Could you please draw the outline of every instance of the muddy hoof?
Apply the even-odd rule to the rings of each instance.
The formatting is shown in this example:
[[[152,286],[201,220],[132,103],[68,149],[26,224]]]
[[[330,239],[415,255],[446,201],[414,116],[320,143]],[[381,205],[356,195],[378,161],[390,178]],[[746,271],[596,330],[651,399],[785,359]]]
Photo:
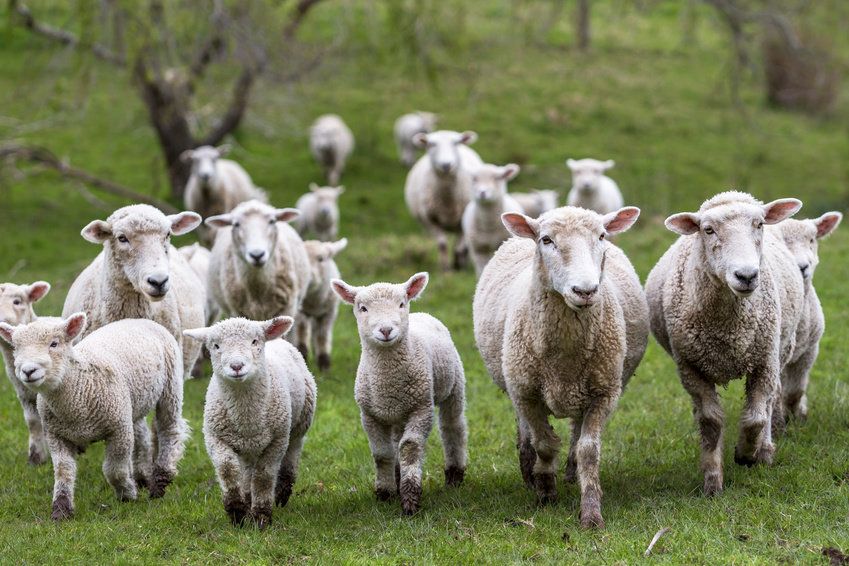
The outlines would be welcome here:
[[[465,470],[458,467],[449,467],[444,470],[445,476],[445,480],[446,486],[453,487],[457,487],[461,485],[464,480]]]
[[[586,511],[582,511],[580,514],[580,524],[583,529],[602,529],[605,527],[605,523],[602,517],[600,510],[596,509]]]
[[[29,451],[28,460],[29,465],[37,466],[45,463],[48,459],[47,455],[37,448],[31,447]]]
[[[712,473],[704,475],[703,492],[706,497],[712,497],[721,493],[723,489],[723,480],[721,474]]]
[[[554,474],[550,473],[539,473],[534,475],[535,483],[535,489],[537,496],[538,503],[542,505],[554,504],[557,500],[556,482]]]
[[[240,527],[244,525],[249,513],[249,509],[241,498],[235,500],[235,498],[224,502],[224,508],[232,524]]]
[[[74,514],[74,510],[69,497],[65,494],[61,494],[53,501],[51,518],[53,521],[58,522],[72,518]]]
[[[422,492],[421,484],[413,479],[406,479],[401,481],[400,492],[402,513],[407,516],[414,515],[420,508],[420,504]]]
[[[251,516],[253,522],[257,529],[263,530],[272,524],[272,512],[270,508],[260,508],[252,511]]]
[[[380,501],[387,501],[391,499],[394,493],[390,490],[381,488],[375,490],[375,494],[376,498]]]
[[[322,372],[328,371],[331,366],[331,360],[329,355],[325,353],[321,353],[318,357],[317,361],[319,370]]]
[[[152,499],[163,497],[166,489],[171,483],[173,479],[173,475],[164,469],[158,467],[153,470],[153,476],[149,488],[149,494]]]

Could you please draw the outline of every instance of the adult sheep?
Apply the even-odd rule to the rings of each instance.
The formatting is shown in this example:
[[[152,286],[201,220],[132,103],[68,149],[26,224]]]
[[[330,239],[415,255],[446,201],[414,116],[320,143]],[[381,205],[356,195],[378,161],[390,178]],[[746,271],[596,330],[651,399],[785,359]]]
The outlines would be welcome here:
[[[339,115],[328,114],[319,117],[312,125],[310,131],[310,148],[315,160],[324,170],[329,185],[338,185],[348,159],[354,148],[354,137],[351,131]]]
[[[605,175],[606,171],[614,167],[615,163],[613,160],[601,161],[593,159],[568,159],[566,163],[572,173],[573,185],[567,196],[567,204],[592,210],[605,214],[623,207],[623,199],[618,185],[609,177]]]
[[[430,112],[416,111],[416,112],[405,114],[398,118],[394,125],[394,134],[400,162],[407,167],[412,166],[416,160],[416,154],[418,147],[414,140],[414,136],[418,134],[425,134],[435,131],[437,120],[436,114]]]

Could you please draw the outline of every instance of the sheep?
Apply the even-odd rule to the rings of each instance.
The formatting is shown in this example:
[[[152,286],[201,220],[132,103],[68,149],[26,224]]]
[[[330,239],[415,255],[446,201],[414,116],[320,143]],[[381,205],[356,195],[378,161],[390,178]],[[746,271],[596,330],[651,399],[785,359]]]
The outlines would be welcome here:
[[[151,498],[161,497],[175,476],[188,434],[188,424],[182,419],[183,369],[180,346],[167,329],[152,321],[144,319],[126,319],[108,324],[89,334],[75,345],[86,325],[87,315],[81,312],[66,318],[42,317],[28,324],[15,326],[0,322],[0,337],[14,348],[15,376],[35,394],[54,468],[54,485],[51,517],[55,522],[70,518],[74,515],[74,491],[76,476],[76,457],[91,444],[102,440],[106,443],[103,473],[120,501],[137,500],[138,487],[147,487]],[[145,418],[155,408],[153,439]]]
[[[216,303],[231,316],[239,316],[255,320],[265,320],[282,315],[295,317],[300,310],[310,282],[311,274],[307,252],[299,235],[286,223],[298,217],[299,211],[291,208],[277,209],[258,201],[249,201],[239,205],[229,213],[208,218],[204,221],[209,225],[220,229],[213,248],[210,263],[208,286]],[[286,336],[292,343],[297,344],[297,332],[291,332]]]
[[[217,305],[207,287],[209,267],[211,256],[210,250],[197,243],[180,247],[178,250],[201,282],[204,287],[206,294],[206,301],[205,312],[207,325],[211,325],[218,318],[219,310]]]
[[[471,171],[471,187],[472,199],[466,207],[462,217],[462,232],[478,277],[497,249],[510,235],[501,221],[501,214],[508,212],[524,213],[524,209],[507,192],[507,183],[518,175],[520,169],[518,165],[512,163],[501,167],[487,164]]]
[[[324,169],[327,181],[331,185],[338,185],[342,174],[345,168],[347,160],[354,148],[354,138],[351,131],[339,115],[327,114],[317,118],[310,128],[310,148],[316,162]]]
[[[224,320],[211,327],[186,330],[185,336],[204,343],[211,354],[213,373],[206,394],[203,429],[206,446],[222,491],[224,509],[233,525],[240,526],[250,519],[260,530],[272,524],[272,505],[285,506],[290,498],[297,475],[304,438],[313,421],[317,394],[315,382],[302,357],[292,345],[280,339],[292,326],[294,320],[286,315],[264,321],[255,321],[239,318]]]
[[[730,380],[746,375],[746,401],[740,420],[740,433],[733,460],[740,465],[772,464],[774,449],[771,422],[781,416],[771,407],[780,387],[779,375],[794,350],[795,335],[803,304],[803,283],[792,255],[773,230],[764,230],[764,225],[778,224],[798,211],[802,204],[798,199],[780,199],[764,204],[747,193],[728,191],[719,194],[704,202],[697,213],[678,213],[665,219],[666,228],[681,235],[661,258],[649,274],[646,284],[652,334],[676,363],[682,385],[692,398],[694,416],[701,435],[701,469],[704,477],[703,491],[706,496],[716,495],[723,490],[723,411],[715,386],[728,384]]]
[[[467,251],[461,232],[461,222],[463,213],[470,200],[471,171],[484,164],[477,153],[467,146],[477,141],[477,134],[471,131],[459,132],[441,130],[427,134],[417,134],[412,138],[418,146],[427,148],[427,153],[419,159],[409,172],[405,184],[405,201],[410,212],[438,243],[441,265],[444,270],[449,269],[447,233],[453,233],[458,235],[454,253],[454,267],[458,269],[463,265]]]
[[[814,272],[819,262],[818,251],[818,241],[827,236],[836,228],[842,219],[841,212],[829,212],[816,219],[802,220],[788,219],[772,227],[779,235],[791,252],[803,278],[805,295],[802,316],[797,328],[795,349],[792,357],[784,367],[781,376],[781,395],[782,411],[786,418],[793,416],[800,420],[806,419],[808,412],[806,392],[811,368],[815,362],[819,351],[819,342],[824,332],[825,324],[823,311],[812,281]]]
[[[447,486],[457,486],[463,481],[467,464],[467,427],[465,417],[465,380],[462,362],[448,330],[439,320],[425,313],[409,313],[410,302],[420,296],[428,281],[428,273],[418,273],[402,284],[375,283],[366,287],[354,287],[339,279],[332,280],[333,289],[343,301],[353,305],[361,342],[362,351],[355,383],[355,398],[361,412],[362,425],[368,437],[376,469],[375,494],[380,501],[399,493],[403,513],[410,516],[419,510],[422,491],[422,466],[426,442],[432,428],[435,405],[439,407],[439,423],[445,458],[445,481]]]
[[[204,323],[206,296],[205,287],[188,264],[170,243],[170,237],[188,233],[200,223],[201,217],[193,212],[183,212],[167,216],[153,206],[138,204],[118,209],[105,220],[93,220],[80,233],[89,242],[103,245],[103,250],[80,274],[72,284],[65,301],[62,316],[67,317],[76,312],[85,311],[88,317],[88,325],[82,336],[94,331],[109,323],[126,318],[146,318],[157,322],[170,331],[182,348],[184,364],[184,375],[189,376],[200,353],[200,347],[192,343],[184,344],[182,329],[198,327]]]
[[[293,225],[302,237],[313,237],[321,241],[328,241],[335,240],[338,234],[339,210],[337,202],[338,198],[345,190],[345,186],[331,187],[320,187],[314,183],[310,183],[310,192],[301,196],[297,201],[295,207],[301,212],[300,216],[293,221]]]
[[[592,210],[604,215],[623,207],[623,199],[618,185],[610,178],[603,173],[615,166],[614,160],[600,161],[593,159],[583,159],[579,160],[569,159],[565,162],[572,172],[573,184],[567,196],[567,204]]]
[[[346,248],[348,241],[344,238],[335,242],[323,242],[311,240],[304,242],[311,268],[311,277],[308,289],[301,307],[301,314],[296,321],[299,342],[298,349],[303,352],[308,352],[311,341],[317,357],[318,369],[323,372],[329,370],[331,363],[332,337],[333,329],[338,312],[339,299],[332,291],[330,283],[334,278],[339,278],[340,274],[334,259],[337,254]]]
[[[416,112],[405,114],[398,118],[394,125],[394,134],[400,162],[406,167],[410,167],[416,162],[417,146],[413,139],[416,134],[428,134],[435,130],[437,122],[437,115],[430,112],[416,111]]]
[[[11,382],[23,411],[29,434],[28,464],[39,465],[47,461],[48,451],[41,420],[38,414],[36,402],[37,395],[25,387],[15,376],[12,348],[4,341],[0,340],[0,354],[2,354],[7,376]],[[37,319],[32,305],[40,300],[49,292],[51,285],[41,280],[28,285],[19,285],[12,283],[0,283],[0,322],[9,324],[13,326],[30,323]]]
[[[547,212],[537,219],[513,212],[502,215],[504,225],[515,236],[503,244],[485,268],[477,284],[473,304],[474,333],[477,346],[494,383],[509,395],[517,415],[520,471],[526,484],[535,490],[539,504],[555,502],[557,495],[555,478],[560,441],[547,418],[571,418],[571,438],[564,480],[580,483],[580,525],[585,528],[603,528],[599,471],[602,431],[623,390],[644,355],[648,337],[648,308],[637,274],[624,252],[606,239],[631,227],[641,211],[631,206],[605,215],[575,207],[563,207]]]
[[[191,164],[191,174],[184,191],[184,204],[187,210],[192,210],[205,217],[226,213],[242,202],[253,199],[267,202],[267,195],[263,190],[255,186],[250,176],[237,162],[220,158],[230,152],[230,145],[215,147],[207,145],[184,151],[180,156],[181,161]],[[202,225],[198,230],[198,237],[205,246],[211,246],[215,236],[214,231]]]
[[[558,193],[554,190],[540,190],[536,189],[528,193],[510,193],[510,195],[523,209],[525,214],[533,218],[537,218],[545,212],[552,210],[558,207]]]

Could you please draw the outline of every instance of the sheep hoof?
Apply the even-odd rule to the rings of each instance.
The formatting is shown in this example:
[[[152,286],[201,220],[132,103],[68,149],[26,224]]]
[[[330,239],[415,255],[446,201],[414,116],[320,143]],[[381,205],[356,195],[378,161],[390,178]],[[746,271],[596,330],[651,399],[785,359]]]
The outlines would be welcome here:
[[[297,348],[299,352],[302,356],[305,362],[308,360],[308,347],[304,344],[298,344]]]
[[[723,488],[721,475],[717,473],[711,473],[705,475],[703,487],[703,492],[706,497],[712,497],[722,492]]]
[[[33,446],[34,447],[30,447],[28,458],[28,464],[30,465],[37,466],[43,464],[47,461],[47,457],[40,449]]]
[[[533,489],[535,484],[533,469],[537,457],[536,453],[529,440],[519,443],[519,461],[520,469],[524,483],[528,488]]]
[[[318,357],[317,364],[318,362],[318,367],[321,372],[324,372],[329,370],[331,366],[331,360],[329,355],[325,353],[321,353]]]
[[[293,492],[293,480],[292,476],[281,468],[281,471],[278,477],[278,482],[276,488],[275,503],[277,506],[284,507],[288,502]]]
[[[757,463],[754,457],[745,455],[740,452],[739,447],[735,448],[734,459],[735,463],[742,466],[751,467]]]
[[[384,488],[379,488],[375,490],[376,498],[380,501],[387,501],[392,498],[393,493],[392,491]]]
[[[555,475],[552,472],[534,474],[535,486],[538,502],[541,505],[546,505],[555,503],[557,499],[557,495]]]
[[[580,524],[583,529],[602,529],[605,527],[605,523],[602,517],[600,510],[598,508],[586,511],[582,510],[580,514]]]
[[[452,467],[446,468],[444,472],[445,474],[445,482],[447,486],[452,487],[458,487],[464,481],[465,469],[453,466]]]
[[[134,477],[136,484],[139,489],[148,489],[149,491],[150,486],[150,482],[146,476],[138,475]]]
[[[159,498],[164,496],[167,486],[170,485],[173,479],[173,474],[172,474],[165,470],[158,467],[154,469],[151,483],[149,489],[150,499]]]
[[[59,522],[73,517],[74,511],[69,497],[65,494],[60,494],[53,502],[51,518],[54,521]]]
[[[233,525],[241,527],[245,522],[248,515],[249,509],[241,499],[237,499],[233,499],[225,500],[224,505],[225,511]]]
[[[272,524],[272,513],[271,508],[259,508],[254,510],[253,510],[251,514],[253,522],[258,530],[263,530]]]
[[[407,516],[415,514],[420,508],[420,503],[422,492],[422,486],[418,481],[411,479],[405,479],[401,481],[400,492],[402,513]]]

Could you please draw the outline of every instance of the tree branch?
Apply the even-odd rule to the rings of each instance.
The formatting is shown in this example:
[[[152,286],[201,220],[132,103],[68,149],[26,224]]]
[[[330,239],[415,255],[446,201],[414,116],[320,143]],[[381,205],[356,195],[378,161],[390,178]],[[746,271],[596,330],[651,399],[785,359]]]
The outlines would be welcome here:
[[[284,28],[283,33],[284,39],[289,40],[293,39],[305,17],[313,7],[322,0],[299,0],[289,21]]]
[[[217,145],[231,132],[237,128],[247,108],[251,91],[257,77],[258,71],[249,65],[244,68],[234,86],[233,93],[230,105],[225,113],[212,130],[207,135],[199,145]]]

